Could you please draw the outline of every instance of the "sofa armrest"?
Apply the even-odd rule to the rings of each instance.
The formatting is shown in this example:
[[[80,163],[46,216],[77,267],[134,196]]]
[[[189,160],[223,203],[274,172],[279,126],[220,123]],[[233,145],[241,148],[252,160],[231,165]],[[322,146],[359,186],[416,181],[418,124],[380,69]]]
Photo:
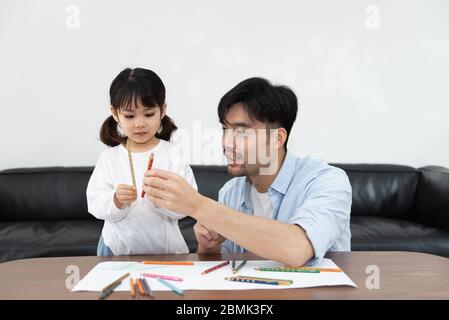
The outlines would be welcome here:
[[[418,185],[416,203],[416,220],[424,224],[438,228],[449,230],[449,169],[447,168],[436,166],[427,166],[418,169],[421,173]]]

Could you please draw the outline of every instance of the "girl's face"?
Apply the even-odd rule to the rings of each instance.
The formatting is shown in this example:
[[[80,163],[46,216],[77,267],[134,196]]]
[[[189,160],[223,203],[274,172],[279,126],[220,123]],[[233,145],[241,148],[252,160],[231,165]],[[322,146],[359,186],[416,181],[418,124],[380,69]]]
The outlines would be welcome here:
[[[133,142],[140,145],[149,143],[151,144],[156,138],[155,136],[160,127],[162,118],[165,116],[166,108],[165,103],[162,109],[158,107],[148,108],[138,103],[137,105],[133,105],[131,109],[127,110],[116,110],[111,107],[111,111],[114,118],[120,125],[125,135]]]

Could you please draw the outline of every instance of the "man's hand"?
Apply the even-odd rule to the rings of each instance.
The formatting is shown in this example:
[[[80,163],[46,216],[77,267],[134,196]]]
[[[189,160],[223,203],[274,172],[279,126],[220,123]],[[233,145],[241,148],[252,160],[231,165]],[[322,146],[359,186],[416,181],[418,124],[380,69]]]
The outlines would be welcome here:
[[[200,205],[206,198],[200,194],[182,177],[174,173],[158,169],[148,171],[145,173],[143,189],[152,202],[158,207],[166,209],[177,213],[189,215],[193,217]]]
[[[197,222],[194,226],[194,230],[196,238],[198,242],[198,248],[197,252],[201,254],[202,253],[219,253],[221,250],[221,243],[226,239],[217,233],[212,230],[208,229],[199,223]]]

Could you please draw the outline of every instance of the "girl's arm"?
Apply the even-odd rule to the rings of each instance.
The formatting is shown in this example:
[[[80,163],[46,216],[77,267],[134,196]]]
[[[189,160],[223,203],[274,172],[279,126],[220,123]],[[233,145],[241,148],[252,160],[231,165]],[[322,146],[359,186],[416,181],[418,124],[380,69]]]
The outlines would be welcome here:
[[[108,169],[107,163],[104,158],[104,152],[100,157],[90,178],[86,191],[88,211],[90,213],[98,219],[113,222],[117,222],[124,218],[130,212],[130,206],[125,206],[121,209],[117,208],[114,201],[115,187]]]

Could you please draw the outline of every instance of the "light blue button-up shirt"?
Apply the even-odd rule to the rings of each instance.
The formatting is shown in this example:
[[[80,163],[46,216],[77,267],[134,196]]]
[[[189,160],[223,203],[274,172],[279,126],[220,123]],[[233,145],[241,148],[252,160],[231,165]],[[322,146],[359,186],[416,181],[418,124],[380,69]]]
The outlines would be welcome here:
[[[348,177],[343,170],[329,165],[323,161],[310,158],[297,158],[288,152],[274,181],[268,191],[273,207],[273,219],[286,223],[299,225],[304,229],[313,247],[316,259],[321,259],[329,251],[350,251],[350,215],[352,199],[352,190]],[[229,207],[245,213],[253,215],[253,207],[251,199],[251,181],[246,177],[236,177],[226,183],[219,192],[219,201]],[[229,240],[225,240],[222,245],[222,252],[229,252],[236,253],[245,252],[244,248]]]

